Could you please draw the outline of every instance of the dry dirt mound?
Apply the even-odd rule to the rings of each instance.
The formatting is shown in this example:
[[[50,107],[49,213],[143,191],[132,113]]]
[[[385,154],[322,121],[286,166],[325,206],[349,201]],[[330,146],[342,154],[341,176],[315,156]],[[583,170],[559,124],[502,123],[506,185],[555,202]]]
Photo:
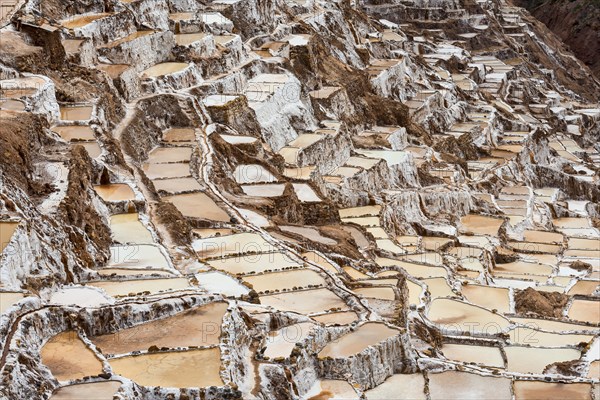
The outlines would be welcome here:
[[[527,289],[517,292],[515,296],[515,309],[518,314],[526,314],[531,313],[547,317],[553,317],[560,318],[562,315],[562,311],[568,300],[568,296],[555,292],[543,292],[537,291],[531,288],[527,288]]]

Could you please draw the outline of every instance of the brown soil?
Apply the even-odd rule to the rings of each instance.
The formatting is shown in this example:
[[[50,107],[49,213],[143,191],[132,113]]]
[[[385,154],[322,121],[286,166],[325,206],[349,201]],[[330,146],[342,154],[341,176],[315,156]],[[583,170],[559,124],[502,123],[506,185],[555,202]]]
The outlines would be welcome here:
[[[72,242],[78,244],[73,247],[86,267],[91,269],[107,260],[109,255],[109,247],[112,241],[110,229],[104,222],[93,206],[92,198],[93,168],[92,161],[84,147],[78,145],[72,148],[69,169],[67,193],[59,206],[58,213],[62,222],[80,229],[73,229],[68,232]],[[87,252],[88,242],[99,250],[95,259]]]
[[[518,291],[515,295],[515,309],[518,314],[535,314],[540,316],[549,317],[561,318],[563,309],[569,300],[569,297],[563,294],[556,292],[543,292],[537,291],[531,288],[524,289],[526,290]]]
[[[574,0],[568,1],[546,0],[513,0],[514,4],[528,9],[532,15],[542,22],[568,45],[578,58],[588,65],[596,76],[600,78],[600,42],[599,38],[600,32],[600,3],[596,0]]]

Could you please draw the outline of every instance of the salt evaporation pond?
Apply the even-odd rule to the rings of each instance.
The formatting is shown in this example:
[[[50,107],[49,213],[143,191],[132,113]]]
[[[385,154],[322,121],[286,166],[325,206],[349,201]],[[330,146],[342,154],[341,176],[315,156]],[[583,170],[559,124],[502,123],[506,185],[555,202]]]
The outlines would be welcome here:
[[[347,305],[334,293],[328,289],[324,288],[318,289],[279,293],[272,295],[264,295],[259,297],[260,301],[262,305],[269,306],[282,311],[287,311],[305,314],[318,313],[336,308],[347,308]]]
[[[264,355],[272,359],[279,357],[289,357],[290,354],[296,343],[301,342],[308,337],[315,325],[309,321],[288,326],[275,331],[270,332],[266,339],[266,350],[264,351]]]
[[[143,386],[156,387],[154,386],[183,388],[217,386],[222,386],[223,382],[219,374],[221,366],[220,352],[219,347],[199,350],[152,353],[111,359],[110,364],[116,374],[130,379]]]
[[[226,302],[215,302],[188,310],[165,318],[144,323],[109,334],[92,337],[92,342],[102,350],[104,354],[123,354],[135,351],[145,351],[152,346],[172,348],[180,347],[203,346],[215,345],[219,343],[222,320],[228,306]]]
[[[384,324],[373,322],[367,322],[354,331],[348,333],[344,335],[336,340],[329,343],[319,352],[319,358],[331,357],[334,358],[345,358],[361,352],[369,346],[374,345],[400,334],[399,330],[390,328]]]
[[[84,399],[95,400],[113,400],[113,396],[117,392],[121,385],[121,382],[117,381],[107,381],[103,382],[95,382],[71,385],[60,388],[54,392],[50,399],[53,400],[80,400]]]
[[[365,391],[366,399],[369,400],[386,400],[399,399],[424,400],[427,398],[424,392],[425,380],[422,374],[418,373],[413,374],[395,374],[386,379],[383,383],[372,389]]]
[[[56,379],[60,381],[82,378],[86,376],[92,376],[102,373],[102,363],[88,347],[84,343],[74,331],[67,331],[58,334],[50,339],[41,349],[41,362],[49,368]]]
[[[440,373],[432,373],[428,374],[429,380],[429,390],[431,400],[480,400],[484,399],[505,400],[509,400],[512,398],[511,389],[511,379],[483,376],[469,373],[453,371],[447,371]]]

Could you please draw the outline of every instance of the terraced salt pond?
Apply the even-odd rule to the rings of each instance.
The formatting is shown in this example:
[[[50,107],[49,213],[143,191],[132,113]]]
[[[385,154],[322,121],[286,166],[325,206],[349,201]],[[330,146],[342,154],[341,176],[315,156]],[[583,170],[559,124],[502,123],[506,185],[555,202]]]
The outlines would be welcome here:
[[[156,179],[165,179],[172,178],[189,177],[191,176],[189,164],[185,163],[158,164],[150,163],[144,163],[142,168],[148,178],[153,180]]]
[[[324,288],[307,290],[291,292],[287,292],[270,295],[264,295],[259,297],[262,305],[269,306],[282,311],[288,311],[306,315],[314,313],[319,313],[336,308],[347,308],[346,303],[334,293],[328,289]]]
[[[185,163],[189,161],[191,157],[192,153],[192,147],[157,147],[151,151],[148,155],[148,162],[153,163],[161,164],[168,163]]]
[[[90,287],[80,286],[76,286],[72,287],[65,287],[53,293],[50,298],[50,303],[62,305],[76,305],[80,307],[98,307],[104,305],[114,303],[113,299],[107,297],[97,290]]]
[[[169,268],[169,264],[164,255],[157,246],[148,244],[129,244],[131,245],[113,246],[111,248],[111,257],[107,266],[113,268],[144,268],[167,269]]]
[[[60,106],[60,119],[64,121],[73,121],[90,120],[93,110],[93,106]]]
[[[3,314],[7,309],[11,307],[25,297],[24,293],[16,292],[0,292],[0,314]]]
[[[541,348],[514,346],[508,346],[504,348],[507,358],[507,370],[511,372],[542,374],[546,366],[553,363],[575,360],[579,359],[581,354],[578,350],[562,348]]]
[[[182,71],[190,65],[188,63],[174,62],[167,62],[165,63],[157,64],[144,70],[140,75],[145,78],[151,78],[158,77],[171,74]]]
[[[165,192],[169,194],[176,194],[180,193],[200,191],[202,188],[196,179],[189,177],[183,178],[163,179],[157,180],[153,180],[153,183],[156,190],[160,192]]]
[[[568,316],[572,319],[578,321],[586,322],[590,322],[594,324],[600,324],[600,301],[592,301],[580,299],[575,299],[571,305],[568,312]]]
[[[314,325],[312,322],[305,322],[288,326],[275,331],[270,332],[266,339],[266,349],[263,355],[272,359],[279,357],[289,357],[290,354],[296,343],[301,342],[308,337]]]
[[[352,311],[345,311],[343,312],[329,313],[311,317],[318,322],[327,325],[336,325],[334,324],[345,325],[349,324],[359,319],[356,313]]]
[[[494,334],[506,331],[510,324],[508,320],[483,308],[458,301],[443,298],[439,298],[432,301],[429,309],[427,313],[429,320],[436,324],[441,326],[445,333],[465,331],[475,333],[481,333]]]
[[[67,331],[59,334],[51,338],[43,346],[41,350],[41,362],[50,369],[54,377],[60,381],[82,378],[85,376],[90,376],[97,375],[103,372],[101,361],[94,354],[84,343],[74,331]]]
[[[228,222],[230,219],[229,215],[221,208],[206,194],[198,192],[198,193],[185,194],[163,197],[162,200],[170,202],[186,217],[204,219],[220,222]]]
[[[60,21],[60,25],[68,29],[73,29],[82,27],[95,21],[99,19],[104,18],[113,14],[109,13],[99,13],[95,14],[88,14],[73,16]]]
[[[462,226],[461,230],[465,232],[469,232],[475,234],[497,236],[498,231],[504,220],[497,218],[490,217],[482,215],[470,214],[461,218],[460,222]]]
[[[474,363],[486,366],[498,368],[504,368],[504,361],[501,353],[499,347],[469,345],[463,344],[452,344],[446,343],[441,349],[445,357],[450,360],[461,361],[467,363]]]
[[[62,387],[55,391],[51,397],[51,400],[80,400],[84,399],[97,400],[113,400],[113,396],[117,392],[121,385],[121,381],[106,381],[104,382],[96,382],[71,385]]]
[[[479,400],[483,399],[508,400],[512,399],[511,388],[511,380],[504,378],[499,378],[454,371],[448,371],[440,373],[428,373],[430,400]]]
[[[186,278],[174,278],[172,279],[147,279],[133,280],[111,281],[97,281],[85,283],[87,284],[85,285],[97,287],[104,290],[109,296],[126,296],[133,293],[139,293],[148,292],[152,294],[162,291],[167,291],[187,289],[191,286]]]
[[[304,395],[306,399],[313,400],[337,399],[340,400],[359,400],[359,398],[352,386],[348,382],[340,380],[318,380],[310,392]]]
[[[310,285],[326,285],[326,282],[324,278],[316,272],[308,269],[297,269],[297,270],[269,273],[260,275],[248,276],[244,277],[244,281],[251,285],[258,293],[272,290],[280,290],[296,288],[304,288]]]
[[[3,252],[8,245],[11,240],[13,235],[19,224],[19,222],[1,221],[0,224],[0,253]]]
[[[369,346],[376,344],[396,336],[400,333],[398,330],[390,328],[383,323],[369,322],[362,325],[354,331],[346,334],[338,339],[327,344],[318,354],[319,358],[331,357],[334,358],[345,358],[359,353]]]
[[[98,185],[94,187],[95,191],[103,200],[107,202],[120,201],[128,201],[136,199],[134,193],[130,186],[126,184],[107,184],[105,185]]]
[[[139,213],[129,213],[127,214],[122,214],[112,215],[110,218],[110,225],[113,241],[123,244],[129,243],[142,244],[149,244],[154,242],[150,232],[142,223],[139,219]]]
[[[199,256],[204,258],[215,257],[224,257],[228,255],[245,255],[237,258],[247,261],[254,260],[258,253],[268,253],[275,248],[260,235],[255,233],[249,233],[245,232],[224,236],[217,236],[209,238],[193,240],[192,246]]]
[[[263,183],[274,182],[278,180],[274,175],[261,165],[255,164],[250,164],[248,165],[238,165],[234,172],[234,177],[236,181],[241,184],[252,183]]]
[[[302,236],[310,240],[327,245],[336,245],[337,241],[331,238],[324,236],[320,233],[318,229],[310,227],[302,226],[292,226],[280,225],[279,227],[282,231],[294,233]]]
[[[249,293],[249,289],[230,276],[219,272],[206,272],[208,273],[196,274],[198,282],[198,286],[209,293],[220,293],[226,296],[233,296],[238,297]]]
[[[69,142],[76,141],[91,141],[95,140],[94,131],[88,126],[72,125],[67,126],[57,126],[50,129],[55,132],[64,140]]]
[[[391,376],[378,386],[365,392],[366,398],[368,400],[388,400],[397,399],[424,400],[427,398],[424,392],[425,382],[424,376],[420,373],[416,373],[414,374],[396,374]]]
[[[585,383],[573,383],[569,384],[534,381],[520,381],[518,380],[514,382],[514,392],[516,400],[537,399],[561,400],[566,399],[586,399],[591,400],[591,388],[589,384]]]
[[[216,386],[222,386],[223,382],[219,373],[221,364],[219,347],[181,352],[163,352],[123,357],[110,360],[110,364],[116,374],[129,378],[140,385],[153,387],[157,386],[182,388]]]
[[[289,267],[300,267],[302,264],[292,259],[284,253],[278,252],[270,252],[272,253],[251,254],[241,257],[237,256],[211,260],[207,263],[213,267],[230,273],[235,275],[238,274],[259,273],[268,270],[278,270]]]
[[[256,184],[254,185],[241,185],[242,189],[246,195],[256,197],[277,197],[282,196],[286,186],[285,184]]]
[[[487,286],[468,284],[470,285],[463,285],[461,290],[463,295],[471,303],[481,306],[490,310],[495,309],[502,313],[506,313],[510,312],[509,290],[505,288],[499,288]]]
[[[144,351],[152,346],[172,348],[180,347],[203,346],[215,345],[219,343],[222,320],[228,306],[226,302],[216,302],[191,309],[169,317],[137,325],[133,327],[120,330],[115,333],[92,337],[92,342],[102,350],[104,354],[123,354],[135,351]]]

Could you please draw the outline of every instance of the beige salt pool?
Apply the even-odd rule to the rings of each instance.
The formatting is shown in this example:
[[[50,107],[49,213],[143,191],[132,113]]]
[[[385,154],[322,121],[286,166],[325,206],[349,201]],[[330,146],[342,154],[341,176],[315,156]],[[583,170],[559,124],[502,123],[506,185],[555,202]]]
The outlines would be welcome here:
[[[186,46],[203,39],[209,35],[210,34],[204,33],[188,33],[186,34],[178,34],[174,35],[175,37],[176,43],[180,46]]]
[[[500,316],[482,308],[451,299],[439,298],[433,300],[427,313],[429,320],[438,325],[447,333],[465,331],[473,333],[479,333],[496,334],[507,330],[510,324],[508,320]]]
[[[318,354],[319,358],[331,357],[334,358],[345,358],[360,353],[369,346],[374,345],[400,334],[400,331],[389,327],[382,323],[372,322],[367,322],[355,330],[346,334],[334,341],[327,344]]]
[[[165,192],[171,194],[175,194],[179,193],[200,191],[202,188],[196,179],[189,177],[183,178],[163,179],[157,180],[153,180],[153,183],[156,190],[160,192]]]
[[[13,235],[19,224],[19,222],[5,221],[0,221],[0,253],[3,252],[8,245],[11,240]]]
[[[343,312],[337,312],[324,314],[311,317],[316,321],[320,323],[324,324],[328,326],[337,324],[342,325],[346,325],[355,321],[359,318],[356,313],[352,311],[345,311]]]
[[[339,214],[340,218],[348,218],[370,216],[378,216],[380,212],[382,207],[379,205],[371,205],[373,206],[368,206],[348,208],[339,210]]]
[[[260,301],[262,305],[269,306],[282,311],[289,311],[307,315],[313,313],[318,313],[336,308],[347,308],[346,303],[334,293],[328,289],[324,288],[319,289],[305,290],[300,291],[280,293],[272,295],[264,295],[259,297]]]
[[[112,215],[110,218],[110,224],[113,241],[119,243],[124,244],[128,243],[145,244],[153,243],[153,239],[150,232],[142,223],[139,219],[139,213],[129,213],[127,214],[122,214]]]
[[[165,352],[123,357],[109,360],[115,373],[128,378],[143,386],[156,386],[182,388],[217,386],[222,386],[223,382],[219,373],[221,365],[220,352],[219,348],[212,348],[181,352]]]
[[[520,326],[513,329],[509,332],[511,342],[515,344],[529,345],[535,347],[555,347],[576,346],[582,343],[589,343],[595,336],[589,335],[544,332],[528,327],[522,327]]]
[[[148,244],[129,244],[131,245],[111,246],[111,257],[106,267],[121,268],[145,268],[149,267],[159,269],[165,269],[169,268],[169,264],[164,255],[157,246]]]
[[[445,278],[429,278],[421,280],[427,285],[429,293],[432,299],[440,297],[449,297],[455,295],[450,286]]]
[[[310,322],[305,322],[303,323],[294,324],[269,333],[266,339],[266,348],[264,355],[272,359],[279,357],[289,357],[292,350],[295,346],[296,343],[301,342],[311,333],[312,329],[315,325]]]
[[[428,373],[430,400],[480,400],[484,399],[505,400],[509,400],[512,398],[511,389],[511,379],[483,376],[464,372],[452,371],[447,371],[440,373]]]
[[[155,275],[160,276],[173,276],[172,272],[155,269],[146,269],[134,268],[130,269],[120,268],[104,268],[98,270],[98,274],[102,276],[109,276],[114,274],[120,276],[151,276]]]
[[[363,273],[352,267],[348,266],[341,267],[344,271],[346,273],[350,276],[351,279],[356,280],[366,279],[370,278],[370,276]]]
[[[403,268],[408,274],[416,278],[444,278],[448,275],[445,269],[441,267],[437,267],[429,266],[421,264],[411,263],[393,259],[377,257],[376,262],[379,266],[383,267],[387,267],[394,266]]]
[[[210,293],[219,293],[225,296],[233,296],[238,297],[249,293],[249,289],[230,276],[219,272],[209,272],[205,273],[199,273],[195,275],[198,281],[198,286]]]
[[[316,272],[308,269],[295,269],[297,270],[269,273],[260,275],[248,276],[244,277],[243,280],[251,285],[258,292],[264,292],[268,290],[279,290],[297,288],[304,288],[309,286],[307,285],[326,285],[326,282],[324,278]]]
[[[172,163],[185,163],[189,161],[191,157],[192,153],[192,147],[158,147],[149,152],[148,157],[148,162],[157,164]]]
[[[170,128],[163,132],[163,141],[170,143],[187,142],[196,142],[196,136],[194,128]]]
[[[53,393],[50,399],[53,400],[80,400],[84,399],[95,400],[113,400],[113,396],[117,392],[121,385],[121,381],[104,381],[102,382],[95,382],[71,385],[60,388]]]
[[[182,163],[160,164],[144,163],[142,167],[146,175],[150,179],[163,179],[174,178],[191,177],[190,167],[188,163]]]
[[[199,192],[197,193],[185,194],[170,196],[166,196],[161,199],[172,203],[185,217],[205,219],[222,222],[228,222],[230,219],[229,215],[221,208],[216,204],[214,200],[207,195]]]
[[[0,314],[3,314],[7,309],[11,307],[25,297],[24,293],[16,292],[0,292]]]
[[[303,258],[306,258],[306,261],[317,265],[329,272],[335,274],[339,272],[336,267],[325,258],[321,256],[317,253],[312,251],[309,251],[301,254]]]
[[[600,301],[592,301],[580,299],[575,299],[569,309],[568,313],[568,317],[574,320],[579,321],[590,322],[594,324],[600,324]]]
[[[91,158],[94,159],[98,157],[102,154],[102,150],[97,142],[84,142],[78,144],[84,147]]]
[[[197,239],[193,241],[192,246],[201,258],[218,257],[224,257],[228,255],[240,255],[239,259],[245,262],[260,259],[259,253],[266,253],[276,249],[260,235],[255,233],[244,232],[225,236],[217,236],[209,238]],[[233,256],[231,260],[236,259]]]
[[[463,285],[461,290],[464,297],[471,303],[481,306],[490,310],[495,309],[502,313],[506,313],[510,312],[509,290],[505,288],[501,288],[479,285],[469,284],[467,285]]]
[[[69,121],[90,120],[93,110],[93,106],[60,106],[60,119],[64,121]]]
[[[257,164],[250,164],[248,165],[238,165],[234,172],[234,177],[237,183],[243,184],[252,183],[265,183],[274,182],[278,180],[272,173],[262,166]]]
[[[305,183],[293,183],[292,185],[295,191],[298,198],[301,202],[320,202],[321,199],[312,188],[311,186]]]
[[[264,272],[266,270],[279,270],[288,267],[299,267],[303,265],[289,257],[284,253],[275,252],[271,253],[253,254],[242,257],[237,256],[212,260],[207,263],[215,268],[228,272],[234,275],[239,274],[243,274]]]
[[[118,201],[125,201],[134,200],[135,198],[134,192],[130,186],[126,184],[107,184],[105,185],[98,185],[94,187],[96,192],[103,200],[107,202]]]
[[[99,291],[89,287],[81,286],[83,287],[65,287],[53,293],[50,298],[50,304],[69,305],[76,305],[80,307],[97,307],[108,304],[112,304],[113,300],[105,296]]]
[[[504,348],[507,358],[507,370],[513,372],[542,374],[546,366],[553,363],[575,360],[579,359],[581,354],[578,350],[561,348],[542,348],[514,346],[507,346]]]
[[[173,62],[167,62],[165,63],[157,64],[145,70],[141,73],[142,78],[149,78],[158,77],[179,72],[183,70],[189,66],[189,63]]]
[[[190,288],[189,281],[185,278],[175,278],[173,279],[150,279],[114,281],[97,281],[86,283],[86,285],[97,287],[103,289],[109,296],[126,296],[131,293],[140,293],[144,292],[157,293],[161,291],[181,290]]]
[[[327,245],[336,245],[337,241],[331,238],[322,235],[318,229],[310,227],[302,226],[292,226],[280,225],[279,227],[282,231],[294,233],[302,236],[310,240]]]
[[[468,232],[475,234],[480,234],[484,235],[497,236],[500,227],[504,221],[503,219],[495,218],[482,215],[471,214],[461,217],[461,223],[462,227],[461,231]]]
[[[504,361],[500,349],[497,347],[460,344],[452,344],[448,343],[443,345],[441,350],[446,358],[450,360],[461,361],[465,363],[474,363],[486,366],[498,368],[504,368]]]
[[[90,338],[95,345],[102,349],[104,354],[123,354],[135,351],[145,351],[151,346],[174,348],[179,347],[218,345],[221,332],[222,319],[226,312],[228,304],[224,302],[215,302],[188,310],[165,318],[144,323],[109,334],[94,337]]]
[[[88,126],[71,125],[69,126],[57,126],[50,129],[55,132],[65,141],[94,141],[95,139],[94,131]]]
[[[95,14],[89,14],[77,15],[69,17],[60,21],[60,25],[68,29],[73,29],[82,27],[90,23],[102,18],[112,15],[112,13],[99,13]]]
[[[366,287],[362,288],[357,288],[353,289],[353,292],[358,295],[367,298],[372,298],[382,300],[386,300],[391,301],[395,300],[395,294],[394,290],[390,287]]]
[[[424,400],[427,398],[424,392],[425,380],[421,373],[416,373],[414,374],[396,374],[391,376],[378,386],[372,389],[365,391],[366,400],[388,400],[397,399]]]
[[[318,380],[310,391],[302,397],[308,400],[359,400],[359,398],[352,386],[348,382],[340,380]]]
[[[586,383],[571,383],[571,384],[547,382],[533,381],[520,381],[518,380],[514,382],[514,391],[516,400],[536,399],[553,400],[575,399],[586,400],[591,400],[591,386]]]
[[[41,362],[49,368],[56,379],[60,381],[82,378],[85,376],[97,375],[103,372],[101,362],[95,355],[84,343],[74,331],[67,331],[58,334],[46,342],[41,349]]]
[[[246,195],[256,197],[278,197],[282,195],[285,188],[285,184],[256,184],[254,185],[241,185],[242,189]]]

